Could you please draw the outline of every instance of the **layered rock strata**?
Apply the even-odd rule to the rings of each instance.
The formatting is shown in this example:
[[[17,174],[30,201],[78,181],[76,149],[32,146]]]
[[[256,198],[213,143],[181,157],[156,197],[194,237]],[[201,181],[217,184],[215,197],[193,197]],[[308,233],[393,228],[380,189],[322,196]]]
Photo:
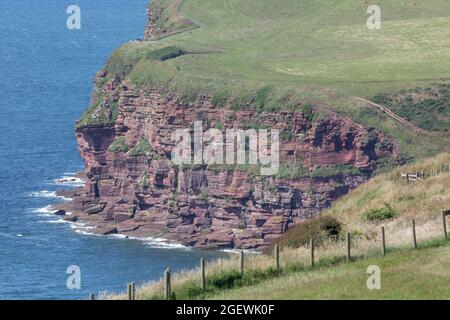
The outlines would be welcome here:
[[[394,140],[375,129],[367,129],[349,118],[332,113],[317,118],[306,113],[300,104],[297,112],[280,111],[259,113],[256,121],[254,110],[234,111],[228,108],[216,108],[208,97],[200,97],[194,102],[185,102],[176,96],[163,95],[154,88],[136,89],[130,84],[120,79],[105,80],[108,75],[104,72],[98,74],[97,83],[102,83],[103,105],[114,103],[118,106],[118,116],[114,123],[106,125],[85,125],[76,130],[78,148],[85,162],[86,186],[74,193],[70,210],[75,213],[69,219],[79,219],[96,226],[95,232],[104,234],[119,233],[144,237],[160,237],[191,246],[206,248],[239,248],[252,249],[264,247],[294,224],[316,216],[330,206],[332,202],[367,180],[377,166],[384,161],[397,161],[398,149]],[[259,176],[253,166],[179,166],[171,163],[171,153],[176,142],[170,138],[176,129],[192,128],[195,121],[202,121],[205,128],[217,128],[223,131],[227,128],[245,129],[256,122],[260,128],[278,129],[281,133],[280,154],[281,168],[276,176]],[[145,151],[140,150],[144,141]],[[118,144],[121,148],[112,148]]]

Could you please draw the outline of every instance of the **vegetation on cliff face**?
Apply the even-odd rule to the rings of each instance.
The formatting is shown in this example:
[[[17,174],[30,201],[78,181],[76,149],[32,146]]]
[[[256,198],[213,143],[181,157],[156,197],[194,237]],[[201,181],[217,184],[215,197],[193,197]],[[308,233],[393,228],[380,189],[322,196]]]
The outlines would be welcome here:
[[[130,148],[125,142],[125,137],[119,137],[111,144],[108,150],[109,151],[114,153],[123,152],[127,152],[131,149]]]
[[[133,156],[144,156],[156,158],[156,156],[150,143],[147,139],[143,139],[139,141],[137,145],[132,148],[128,153],[128,155]]]
[[[196,27],[195,23],[180,14],[179,10],[184,0],[151,0],[149,5],[151,14],[149,17],[149,27],[152,30],[147,30],[145,36],[147,40],[160,38],[185,30],[191,29]]]

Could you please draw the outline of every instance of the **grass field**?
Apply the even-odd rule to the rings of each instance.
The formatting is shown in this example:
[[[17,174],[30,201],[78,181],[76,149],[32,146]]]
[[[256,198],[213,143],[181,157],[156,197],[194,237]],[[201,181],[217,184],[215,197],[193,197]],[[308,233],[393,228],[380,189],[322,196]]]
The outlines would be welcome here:
[[[267,281],[254,286],[225,291],[219,294],[208,297],[208,299],[262,300],[267,299],[279,300],[298,299],[371,299],[450,299],[450,271],[450,246],[445,247],[405,252],[396,252],[387,256],[360,260],[350,264],[344,264],[330,268],[323,268],[315,271],[301,272]],[[381,273],[381,289],[368,290],[366,283],[370,275],[367,272],[368,267],[373,265],[379,266]]]
[[[201,54],[190,54],[166,63],[163,68],[169,75],[188,76],[192,79],[229,82],[244,80],[287,86],[320,86],[346,94],[368,96],[384,91],[418,85],[422,86],[439,81],[448,81],[450,44],[447,32],[450,26],[450,3],[444,0],[418,1],[413,7],[408,0],[388,0],[376,1],[381,8],[382,30],[372,31],[366,27],[367,14],[361,0],[345,0],[331,3],[327,0],[287,0],[269,1],[249,0],[245,1],[233,0],[184,0],[181,6],[181,13],[196,23],[201,28],[155,41],[157,46],[176,45],[194,52],[208,51]],[[153,42],[133,45],[136,46],[153,46]],[[191,81],[192,86],[198,81]]]
[[[187,0],[182,3],[181,13],[199,25],[199,29],[164,39],[163,42],[194,50],[215,49],[220,52],[198,55],[189,55],[170,62],[166,68],[174,67],[194,78],[229,81],[244,79],[277,85],[312,86],[323,86],[346,94],[368,96],[384,91],[407,86],[424,85],[449,78],[450,62],[447,58],[450,53],[450,40],[447,35],[450,24],[450,3],[444,0],[420,1],[413,7],[408,0],[388,0],[376,1],[381,8],[382,28],[377,31],[371,31],[366,26],[367,15],[361,0],[343,0],[336,2],[325,0],[285,0],[269,1],[249,0],[245,1],[233,0],[220,1],[212,0]]]

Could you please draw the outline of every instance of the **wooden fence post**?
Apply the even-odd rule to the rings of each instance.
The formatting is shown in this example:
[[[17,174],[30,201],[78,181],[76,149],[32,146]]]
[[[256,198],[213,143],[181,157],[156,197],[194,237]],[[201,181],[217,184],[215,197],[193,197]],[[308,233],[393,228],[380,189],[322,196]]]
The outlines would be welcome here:
[[[170,268],[168,268],[165,270],[164,279],[164,287],[165,299],[168,300],[170,299],[171,294],[171,290],[170,286],[171,286],[170,272]]]
[[[206,259],[202,258],[200,260],[200,277],[201,277],[200,281],[200,285],[202,290],[205,291],[206,287],[205,276],[205,260]]]
[[[412,222],[412,237],[413,245],[414,249],[417,249],[417,243],[416,232],[416,228],[415,219],[413,219]]]
[[[346,235],[346,239],[347,255],[347,261],[351,261],[351,236],[349,232]]]
[[[280,249],[279,245],[275,245],[275,257],[276,271],[280,271],[280,256],[279,258]]]
[[[310,246],[311,256],[310,254],[311,267],[314,268],[315,264],[315,258],[314,254],[315,254],[314,252],[315,248],[314,239],[310,239]]]
[[[385,256],[386,256],[386,250],[385,233],[385,228],[383,225],[381,228],[381,247],[382,255]]]
[[[134,300],[134,282],[132,282],[127,284],[127,294],[128,300]]]
[[[242,249],[240,252],[239,268],[240,276],[242,277],[244,273],[244,252]]]
[[[447,225],[446,222],[446,213],[444,210],[442,213],[442,218],[443,226],[444,236],[447,241],[448,239]]]

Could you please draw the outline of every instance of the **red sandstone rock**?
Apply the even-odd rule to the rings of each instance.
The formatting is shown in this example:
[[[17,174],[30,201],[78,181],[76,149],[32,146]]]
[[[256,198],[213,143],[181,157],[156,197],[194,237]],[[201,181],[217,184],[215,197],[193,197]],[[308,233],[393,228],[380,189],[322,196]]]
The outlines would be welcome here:
[[[250,110],[237,111],[215,108],[205,96],[192,104],[184,104],[175,97],[162,96],[158,91],[148,88],[142,91],[134,90],[130,83],[106,83],[103,90],[106,95],[116,88],[120,88],[119,105],[119,115],[115,125],[86,127],[77,129],[77,141],[81,156],[84,158],[87,181],[84,189],[73,194],[72,211],[83,212],[79,218],[101,227],[94,232],[105,234],[117,232],[140,236],[158,236],[178,241],[186,245],[208,248],[216,247],[259,248],[268,244],[294,224],[317,215],[333,201],[364,182],[374,168],[374,163],[378,158],[387,157],[397,159],[398,153],[395,141],[377,130],[369,130],[347,117],[332,114],[312,123],[299,112],[260,113],[261,123],[280,130],[288,129],[294,134],[292,139],[281,143],[281,164],[288,162],[300,164],[314,171],[320,166],[349,165],[363,169],[359,175],[346,175],[338,174],[324,177],[288,179],[269,177],[252,179],[247,172],[210,170],[205,167],[195,167],[183,170],[171,164],[170,157],[172,148],[171,133],[177,129],[191,127],[199,117],[206,117],[212,127],[219,121],[226,128],[242,128],[241,123],[252,119],[254,112]],[[118,136],[124,136],[130,148],[144,138],[150,142],[157,158],[108,152],[108,148]],[[141,179],[144,175],[148,177],[146,186],[141,184]],[[97,214],[88,216],[92,207]]]

